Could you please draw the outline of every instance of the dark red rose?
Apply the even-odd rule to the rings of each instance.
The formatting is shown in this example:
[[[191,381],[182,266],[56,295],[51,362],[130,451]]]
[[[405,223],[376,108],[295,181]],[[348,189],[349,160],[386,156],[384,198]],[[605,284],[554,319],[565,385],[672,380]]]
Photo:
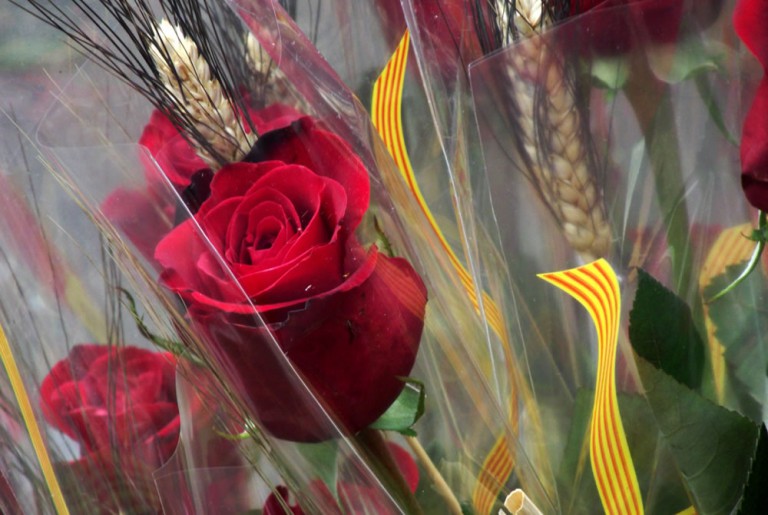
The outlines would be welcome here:
[[[747,47],[758,59],[763,68],[764,74],[743,125],[740,151],[742,172],[742,186],[748,201],[755,207],[763,211],[768,211],[768,79],[766,79],[765,71],[768,66],[768,6],[764,0],[739,0],[734,13],[734,26],[739,36]]]
[[[311,119],[303,118],[290,127],[263,135],[248,159],[260,161],[230,164],[217,172],[211,184],[211,194],[194,217],[175,228],[158,245],[154,258],[163,266],[162,282],[186,301],[190,315],[230,373],[231,379],[249,402],[263,424],[277,437],[302,441],[321,440],[335,433],[295,386],[290,371],[284,370],[281,355],[285,354],[327,409],[346,432],[356,432],[373,422],[394,401],[414,363],[423,326],[426,292],[420,277],[404,259],[383,257],[374,246],[366,251],[353,234],[369,204],[369,178],[361,161],[341,138],[317,127]],[[282,350],[278,356],[268,341],[273,335]],[[196,223],[204,230],[206,241],[198,234]],[[217,254],[225,261],[225,269],[217,262]],[[256,323],[260,316],[266,325]]]
[[[586,13],[586,15],[562,31],[567,45],[576,47],[574,51],[582,53],[587,49],[599,55],[613,55],[626,52],[640,44],[649,45],[670,44],[685,36],[686,32],[696,28],[709,26],[719,15],[722,4],[722,0],[619,0],[571,0],[568,13],[572,16]]]
[[[131,347],[115,347],[88,344],[73,346],[67,358],[57,363],[43,380],[40,390],[40,404],[46,420],[54,427],[80,444],[81,458],[64,466],[72,483],[103,505],[103,512],[109,512],[117,504],[124,509],[127,505],[149,507],[155,510],[159,506],[151,474],[173,454],[179,439],[180,421],[175,388],[175,361],[172,355]]]
[[[325,484],[319,481],[313,481],[308,488],[311,497],[318,499],[327,513],[335,515],[345,513],[371,513],[384,514],[391,513],[391,502],[386,493],[377,488],[361,485],[359,479],[359,475],[354,473],[354,467],[350,467],[348,463],[343,463],[337,487],[339,503]],[[415,492],[419,482],[419,474],[418,467],[412,456],[404,449],[398,445],[387,441],[387,446],[405,481],[411,491]],[[281,515],[285,513],[282,505],[275,494],[270,494],[263,507],[263,515]],[[277,486],[277,493],[289,508],[292,515],[304,515],[302,508],[297,504],[290,504],[289,493],[287,488],[283,486]]]
[[[151,262],[157,242],[173,228],[178,206],[173,194],[168,191],[161,173],[165,175],[179,195],[195,210],[198,206],[197,196],[207,196],[207,185],[204,181],[196,188],[190,188],[194,178],[203,177],[211,170],[166,116],[155,109],[138,142],[146,150],[139,155],[144,167],[146,186],[141,189],[118,188],[107,197],[101,207],[106,218],[125,234],[143,256]],[[260,135],[288,125],[303,115],[291,107],[280,104],[274,104],[260,110],[253,110],[248,114]],[[205,195],[196,190],[203,190]]]

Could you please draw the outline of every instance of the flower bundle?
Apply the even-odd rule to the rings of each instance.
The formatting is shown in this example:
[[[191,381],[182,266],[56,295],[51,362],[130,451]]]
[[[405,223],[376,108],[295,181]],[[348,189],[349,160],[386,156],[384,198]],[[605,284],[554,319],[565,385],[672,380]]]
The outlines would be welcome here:
[[[0,507],[8,513],[474,513],[647,512],[752,513],[764,510],[766,352],[761,301],[766,291],[761,255],[768,225],[761,201],[760,67],[739,45],[737,34],[762,65],[759,2],[467,0],[301,2],[264,0],[11,1],[25,11],[76,49],[67,80],[53,79],[47,109],[39,110],[22,95],[8,106],[2,134],[15,137],[2,162],[0,270],[9,285],[0,296],[0,352],[6,373],[0,384]],[[38,78],[7,73],[9,91]]]

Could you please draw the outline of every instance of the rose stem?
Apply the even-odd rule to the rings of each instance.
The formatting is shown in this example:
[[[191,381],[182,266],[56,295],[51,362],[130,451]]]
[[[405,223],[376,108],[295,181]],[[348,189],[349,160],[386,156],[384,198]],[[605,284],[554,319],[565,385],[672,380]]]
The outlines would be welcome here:
[[[672,261],[674,276],[674,285],[678,293],[684,298],[689,298],[692,276],[692,256],[688,248],[689,238],[689,223],[685,197],[685,187],[679,152],[679,143],[669,87],[655,76],[649,65],[645,55],[639,55],[632,58],[630,79],[624,89],[625,94],[636,116],[644,136],[654,178],[657,199],[661,210],[665,226],[668,246],[672,248]]]
[[[680,155],[680,148],[670,89],[668,85],[656,77],[650,67],[646,56],[642,54],[632,57],[630,79],[623,90],[636,116],[644,136],[654,178],[656,197],[661,210],[666,231],[667,244],[672,250],[673,285],[679,296],[688,302],[695,323],[699,323],[703,314],[702,298],[696,290],[693,259],[690,247],[690,227],[685,195],[685,186]]]
[[[405,437],[406,441],[424,468],[427,474],[431,480],[436,491],[445,501],[451,513],[457,515],[463,514],[460,503],[440,472],[416,437]]]
[[[354,437],[371,459],[372,458],[374,467],[380,478],[396,500],[402,503],[407,514],[422,515],[423,511],[392,456],[387,446],[381,431],[370,429],[364,429]]]

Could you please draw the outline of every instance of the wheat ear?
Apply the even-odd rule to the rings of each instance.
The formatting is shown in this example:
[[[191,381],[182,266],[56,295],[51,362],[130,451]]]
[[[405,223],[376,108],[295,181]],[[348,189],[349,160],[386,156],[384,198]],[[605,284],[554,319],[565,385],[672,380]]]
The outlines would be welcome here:
[[[581,116],[572,87],[566,79],[562,59],[549,49],[536,34],[548,22],[540,0],[518,1],[516,13],[509,12],[508,3],[497,1],[497,13],[501,26],[505,27],[513,15],[516,29],[523,35],[532,37],[519,47],[506,69],[513,101],[519,109],[520,140],[522,144],[528,175],[555,216],[568,242],[587,262],[608,255],[611,243],[611,229],[606,219],[601,196],[592,167],[588,147],[585,143]],[[541,122],[546,124],[542,131]]]
[[[256,81],[261,88],[261,100],[264,105],[276,103],[290,104],[302,113],[311,113],[309,107],[287,77],[284,72],[277,67],[272,59],[255,36],[249,32],[246,36],[246,61],[254,76]]]
[[[212,76],[209,65],[201,55],[194,41],[183,35],[180,28],[163,19],[157,27],[155,40],[150,47],[150,52],[167,91],[191,120],[195,128],[210,147],[206,148],[193,142],[197,152],[204,161],[215,169],[227,162],[239,161],[249,152],[256,140],[255,133],[247,131],[235,110],[231,101],[224,92],[218,80]]]

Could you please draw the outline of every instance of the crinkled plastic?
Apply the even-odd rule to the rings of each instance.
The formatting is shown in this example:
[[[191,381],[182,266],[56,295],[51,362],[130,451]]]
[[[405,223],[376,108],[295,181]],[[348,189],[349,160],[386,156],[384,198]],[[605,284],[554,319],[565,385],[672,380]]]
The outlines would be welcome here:
[[[269,489],[287,483],[305,510],[326,513],[335,509],[337,492],[347,499],[346,506],[383,512],[399,511],[402,501],[385,486],[373,460],[363,454],[358,441],[350,435],[381,413],[403,385],[392,376],[410,375],[424,381],[428,397],[427,415],[416,428],[433,458],[450,471],[451,487],[464,493],[480,472],[473,456],[506,429],[506,421],[498,402],[499,386],[492,392],[486,379],[484,361],[471,353],[475,340],[484,343],[484,329],[452,271],[433,250],[441,246],[374,133],[363,107],[282,11],[270,2],[232,2],[233,7],[287,77],[312,121],[289,124],[275,138],[299,138],[323,130],[323,147],[310,151],[301,165],[351,154],[361,161],[372,200],[355,234],[347,239],[350,280],[340,286],[338,299],[287,296],[284,291],[273,290],[269,319],[263,320],[249,308],[250,296],[238,288],[209,226],[199,227],[184,207],[186,198],[175,182],[179,165],[187,166],[189,181],[199,181],[195,161],[176,161],[173,146],[185,144],[177,138],[155,152],[137,144],[154,114],[135,93],[91,64],[85,66],[57,93],[57,101],[31,139],[50,169],[35,172],[34,219],[49,227],[45,240],[72,270],[65,280],[82,281],[70,306],[61,304],[72,282],[50,293],[44,304],[74,328],[66,345],[26,346],[31,356],[46,357],[30,374],[39,382],[54,363],[64,358],[76,343],[103,342],[121,348],[133,341],[150,348],[147,336],[182,352],[182,376],[212,398],[226,399],[221,408],[225,434],[247,434],[253,440],[251,470],[273,469]],[[181,443],[174,457],[153,475],[158,491],[146,494],[167,510],[179,508],[202,511],[219,496],[207,488],[223,481],[235,489],[242,467],[212,464],[202,458],[210,443],[204,435],[223,431],[216,423],[198,425],[192,396],[181,397]],[[312,309],[338,317],[331,333],[354,345],[364,329],[378,335],[379,354],[364,355],[362,363],[351,358],[337,374],[356,378],[335,403],[336,390],[322,391],[327,376],[313,371],[334,366],[322,353],[293,356],[285,347],[316,335],[295,335],[296,330],[311,331],[317,318]],[[155,250],[159,242],[184,223],[186,250],[206,256],[202,268],[189,272],[179,289]],[[423,337],[409,342],[399,365],[368,385],[351,416],[338,408],[365,377],[379,373],[370,360],[392,360],[393,327],[412,340],[423,319],[426,327]],[[190,291],[188,275],[203,271],[227,292],[210,303],[211,291]],[[372,250],[380,231],[401,259]],[[25,238],[16,248],[19,256],[38,255],[33,238]],[[321,475],[325,469],[340,469],[336,484]],[[220,179],[210,186],[215,196],[230,188]],[[349,211],[359,210],[363,200],[352,196],[347,199]],[[196,368],[200,359],[211,365],[213,379]],[[217,310],[198,312],[187,309],[204,296],[209,298],[197,306]],[[331,453],[320,443],[296,443],[291,440],[335,442]],[[60,263],[57,257],[41,261],[43,271]],[[175,489],[184,502],[169,509]],[[263,502],[255,496],[243,495],[243,504]],[[102,303],[109,308],[104,316],[92,316]],[[335,493],[324,496],[319,478]],[[56,337],[62,329],[41,323]],[[342,229],[356,225],[342,215]],[[419,339],[421,354],[411,372]],[[29,171],[21,168],[16,174],[22,181]],[[372,409],[372,392],[382,397]],[[430,294],[426,316],[423,311],[427,290]],[[359,421],[352,418],[368,409],[369,413]],[[474,417],[460,415],[471,408]],[[463,235],[453,239],[460,248]],[[354,310],[361,305],[372,314]]]
[[[630,405],[642,388],[628,338],[629,314],[636,292],[639,266],[680,296],[690,307],[709,354],[702,395],[762,423],[762,408],[727,397],[725,384],[764,405],[763,376],[744,374],[753,357],[762,364],[765,352],[759,324],[750,330],[749,358],[737,357],[727,341],[719,342],[713,331],[729,334],[718,314],[744,302],[754,307],[763,297],[764,272],[758,270],[739,295],[722,297],[720,306],[705,303],[724,282],[725,264],[743,268],[755,245],[746,238],[757,219],[744,200],[739,184],[738,133],[748,91],[754,88],[753,63],[743,60],[731,36],[728,15],[733,5],[707,5],[703,17],[697,7],[662,1],[632,3],[606,2],[593,11],[482,58],[468,46],[457,46],[466,61],[466,78],[446,79],[435,26],[446,21],[424,18],[424,2],[404,2],[405,13],[437,129],[444,145],[481,149],[483,155],[450,163],[453,177],[462,177],[469,161],[470,179],[456,184],[472,184],[466,223],[475,226],[474,234],[491,236],[467,240],[480,249],[478,281],[491,291],[511,328],[514,362],[527,385],[518,391],[521,408],[519,437],[534,474],[514,471],[532,501],[553,511],[602,509],[588,461],[573,469],[575,436],[592,412],[586,397],[596,384],[597,338],[590,318],[580,305],[535,276],[584,264],[585,258],[564,235],[564,225],[532,176],[531,169],[566,156],[548,138],[573,118],[549,116],[546,105],[557,102],[547,66],[554,60],[566,85],[573,90],[573,102],[588,150],[589,169],[598,203],[610,230],[610,243],[603,254],[619,275],[623,304],[617,363],[619,402],[647,512],[688,507],[680,479],[665,474],[675,461],[662,446],[656,448],[660,462],[651,465],[642,459],[647,451],[632,422],[641,409]],[[477,34],[469,18],[454,32]],[[565,150],[579,127],[571,127],[571,136],[562,136]],[[655,434],[659,428],[644,423],[643,432]]]

